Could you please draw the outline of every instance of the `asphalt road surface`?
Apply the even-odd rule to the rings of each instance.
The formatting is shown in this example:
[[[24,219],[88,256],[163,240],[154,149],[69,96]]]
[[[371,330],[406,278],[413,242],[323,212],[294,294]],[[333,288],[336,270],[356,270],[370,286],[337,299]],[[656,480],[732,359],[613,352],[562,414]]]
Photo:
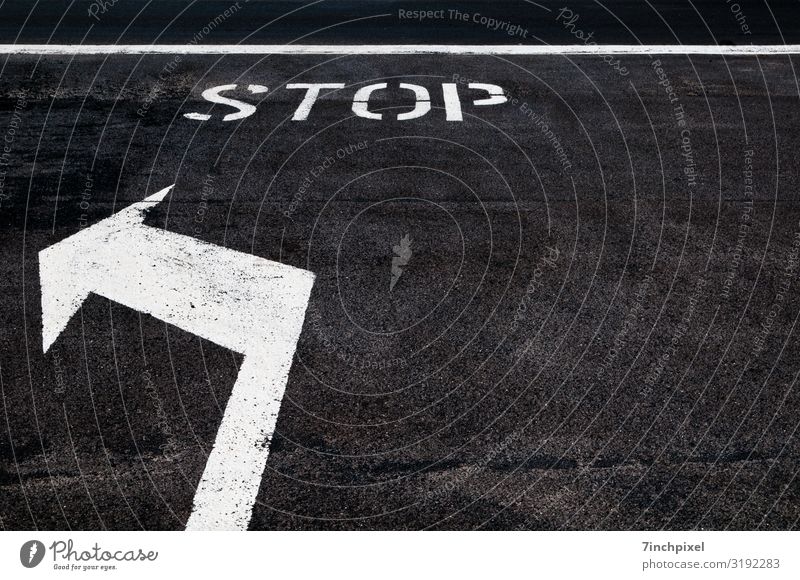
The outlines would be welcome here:
[[[646,55],[577,56],[403,55],[3,55],[0,67],[0,329],[0,525],[4,529],[183,529],[243,359],[241,354],[92,292],[45,355],[39,253],[173,184],[172,193],[146,213],[144,225],[309,271],[316,276],[249,526],[253,529],[792,529],[800,527],[800,359],[795,326],[800,315],[799,84],[795,56]],[[397,23],[377,33],[366,25],[335,37],[338,44],[405,42],[517,43],[472,24],[468,39],[440,23],[400,34]],[[3,37],[24,31],[18,42],[70,42],[85,31],[74,22],[61,31],[37,11],[27,23],[0,18]],[[791,7],[777,3],[772,13],[741,3],[760,43],[791,42]],[[121,2],[81,42],[152,42],[165,25],[155,18],[132,39],[116,29],[132,9]],[[635,28],[628,6],[616,15],[646,42],[712,43],[688,17],[672,42],[652,19]],[[564,26],[503,4],[504,13],[552,43],[577,42]],[[601,43],[637,43],[637,37],[609,30],[608,12],[587,4],[578,22]],[[729,7],[718,2],[714,35],[737,45],[751,42]],[[268,27],[256,34],[257,42],[287,42],[320,23],[301,19],[300,29]],[[305,109],[299,83],[338,83]],[[189,43],[202,25],[170,32],[159,42]],[[64,287],[98,275],[88,256],[85,267],[64,278]],[[242,28],[219,26],[214,41],[240,42]],[[257,28],[259,11],[285,10],[255,2],[245,23]],[[220,4],[209,2],[192,23],[213,20]],[[396,3],[372,3],[370,11],[397,11]],[[493,89],[468,84],[500,86],[503,97],[488,105]],[[491,11],[463,2],[453,6],[470,13]],[[358,90],[383,83],[365,102]],[[326,44],[327,31],[301,42]],[[235,101],[212,104],[213,94]]]
[[[572,9],[585,33],[594,32],[593,40],[599,44],[770,44],[797,43],[800,38],[796,1],[774,0],[766,4],[760,0],[651,0],[621,0],[603,3],[592,0],[557,2],[550,0],[459,0],[455,1],[425,0],[315,0],[157,0],[73,0],[68,3],[20,0],[4,0],[0,6],[0,37],[6,43],[102,44],[191,42],[203,28],[233,6],[237,9],[212,31],[204,35],[203,42],[257,44],[309,43],[318,44],[376,44],[421,43],[515,44],[519,43],[572,44],[576,39],[555,20],[562,8]],[[475,14],[520,27],[527,35],[489,26],[479,19],[472,21]],[[406,14],[415,11],[442,11],[446,13],[423,19]],[[463,21],[452,10],[471,16]]]

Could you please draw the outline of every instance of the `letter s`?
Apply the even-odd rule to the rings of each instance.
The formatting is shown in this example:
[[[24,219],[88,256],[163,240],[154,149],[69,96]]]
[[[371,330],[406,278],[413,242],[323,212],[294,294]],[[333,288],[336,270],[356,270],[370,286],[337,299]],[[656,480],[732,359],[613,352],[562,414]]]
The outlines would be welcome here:
[[[224,122],[242,119],[250,116],[256,112],[256,107],[239,100],[227,98],[220,95],[221,92],[234,90],[237,88],[237,84],[230,84],[213,87],[203,91],[202,97],[211,103],[225,105],[235,108],[238,112],[226,114],[222,119]],[[212,115],[197,113],[185,113],[184,117],[195,120],[205,121],[210,119]]]

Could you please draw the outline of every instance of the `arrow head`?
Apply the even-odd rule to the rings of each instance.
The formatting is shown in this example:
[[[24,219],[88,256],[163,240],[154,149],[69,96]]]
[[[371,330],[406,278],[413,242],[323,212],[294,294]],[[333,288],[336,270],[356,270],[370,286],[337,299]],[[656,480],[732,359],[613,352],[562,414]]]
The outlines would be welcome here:
[[[163,200],[174,186],[174,184],[136,203],[84,230],[44,250],[39,253],[39,267],[42,299],[43,351],[47,352],[93,289],[90,274],[87,270],[91,263],[93,254],[110,234],[141,224],[148,209]]]

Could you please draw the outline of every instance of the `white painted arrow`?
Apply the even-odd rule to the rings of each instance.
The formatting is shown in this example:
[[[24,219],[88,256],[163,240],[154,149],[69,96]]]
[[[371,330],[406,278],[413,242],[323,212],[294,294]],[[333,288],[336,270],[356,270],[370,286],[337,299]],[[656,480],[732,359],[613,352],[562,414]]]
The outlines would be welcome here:
[[[314,279],[313,273],[142,224],[145,210],[162,201],[172,186],[151,196],[39,253],[42,297],[43,347],[46,353],[91,292],[155,317],[245,356],[197,490],[187,529],[247,529],[263,474],[276,421]]]

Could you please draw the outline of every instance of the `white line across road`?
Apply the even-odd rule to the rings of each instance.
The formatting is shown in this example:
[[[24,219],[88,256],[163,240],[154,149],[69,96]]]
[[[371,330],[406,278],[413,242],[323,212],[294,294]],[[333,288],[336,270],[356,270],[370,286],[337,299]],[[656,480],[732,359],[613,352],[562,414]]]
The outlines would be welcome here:
[[[67,55],[150,54],[178,54],[217,55],[226,54],[247,55],[347,54],[352,55],[398,55],[431,54],[519,56],[564,55],[598,55],[621,54],[646,55],[720,55],[724,56],[800,54],[800,44],[723,46],[717,45],[412,45],[303,45],[221,44],[217,45],[171,44],[129,44],[107,45],[72,44],[0,44],[0,54]]]

